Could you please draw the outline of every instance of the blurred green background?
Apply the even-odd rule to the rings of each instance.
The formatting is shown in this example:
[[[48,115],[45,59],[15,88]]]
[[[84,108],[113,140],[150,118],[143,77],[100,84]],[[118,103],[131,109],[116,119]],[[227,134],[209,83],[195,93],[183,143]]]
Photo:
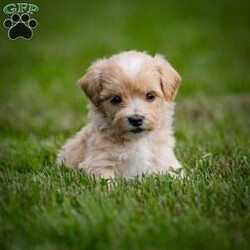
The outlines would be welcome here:
[[[34,1],[28,1],[38,5],[40,10],[32,16],[38,21],[38,26],[34,31],[34,38],[28,41],[21,39],[14,41],[8,39],[7,30],[0,24],[0,248],[5,249],[76,249],[80,246],[95,249],[104,247],[104,238],[107,249],[136,249],[140,248],[153,249],[168,245],[170,249],[231,249],[249,249],[249,185],[250,145],[249,141],[250,127],[250,87],[249,60],[250,56],[249,13],[250,5],[248,0],[192,0],[188,1],[182,0],[151,1],[147,0],[59,1]],[[101,187],[96,189],[96,183],[85,179],[83,174],[56,168],[54,162],[56,153],[65,139],[71,136],[87,122],[87,101],[76,82],[84,73],[91,62],[98,58],[131,49],[146,51],[152,54],[164,54],[181,75],[183,80],[178,94],[175,127],[177,141],[176,154],[191,176],[182,182],[165,178],[144,180],[140,183],[123,183],[110,194]],[[1,1],[0,9],[13,1]],[[9,16],[1,12],[1,23]]]

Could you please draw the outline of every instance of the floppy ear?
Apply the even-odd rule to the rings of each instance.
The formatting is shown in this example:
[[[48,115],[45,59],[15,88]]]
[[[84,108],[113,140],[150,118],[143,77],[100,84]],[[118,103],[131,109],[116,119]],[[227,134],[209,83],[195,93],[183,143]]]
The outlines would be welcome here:
[[[99,106],[100,104],[100,93],[102,89],[101,80],[101,71],[100,67],[103,61],[104,60],[97,60],[99,61],[93,63],[89,68],[87,72],[83,77],[79,79],[78,83],[81,87],[82,89],[90,100],[95,106]]]
[[[180,76],[178,73],[164,57],[158,54],[154,56],[154,58],[156,62],[157,71],[159,72],[161,80],[161,86],[166,100],[169,101],[173,101],[176,95],[181,81],[181,77]]]

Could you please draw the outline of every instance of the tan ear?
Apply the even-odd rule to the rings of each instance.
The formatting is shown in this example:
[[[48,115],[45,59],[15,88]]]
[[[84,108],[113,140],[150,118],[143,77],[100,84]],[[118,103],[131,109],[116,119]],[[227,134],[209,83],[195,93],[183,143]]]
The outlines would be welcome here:
[[[173,101],[177,93],[181,80],[181,78],[179,74],[178,73],[164,57],[158,54],[154,56],[156,63],[156,65],[157,69],[160,75],[161,81],[161,86],[166,100],[169,101]]]
[[[95,106],[99,106],[100,104],[100,93],[102,89],[101,80],[101,68],[100,68],[103,61],[104,60],[97,60],[99,61],[93,63],[89,68],[87,72],[83,77],[79,79],[78,83],[81,87],[82,89],[90,100]]]

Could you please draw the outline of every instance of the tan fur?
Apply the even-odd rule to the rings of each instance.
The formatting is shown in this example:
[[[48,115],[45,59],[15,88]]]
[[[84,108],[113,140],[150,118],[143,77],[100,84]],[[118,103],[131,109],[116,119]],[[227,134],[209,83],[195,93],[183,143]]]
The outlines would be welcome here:
[[[113,177],[116,175],[131,177],[143,174],[157,173],[168,173],[181,167],[173,152],[175,141],[173,136],[172,125],[174,106],[172,102],[177,92],[181,79],[179,75],[165,59],[159,55],[152,57],[145,53],[133,51],[118,54],[106,59],[98,60],[92,64],[85,75],[79,80],[79,84],[91,101],[89,109],[90,119],[89,124],[85,127],[74,137],[66,142],[59,153],[57,159],[57,164],[80,169],[84,169],[88,173],[96,176]],[[139,127],[132,124],[128,119],[136,114],[144,117],[143,122]],[[111,101],[114,96],[119,96],[122,100],[120,104],[115,104]],[[149,101],[146,97],[148,93],[153,93],[155,99]],[[141,129],[139,132],[134,130],[138,128]]]

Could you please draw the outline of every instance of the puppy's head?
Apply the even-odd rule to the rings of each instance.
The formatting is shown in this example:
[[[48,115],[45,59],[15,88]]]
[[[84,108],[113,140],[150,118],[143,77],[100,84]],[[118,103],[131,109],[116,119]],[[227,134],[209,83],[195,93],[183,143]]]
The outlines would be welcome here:
[[[105,117],[110,124],[115,133],[123,138],[133,138],[144,135],[148,132],[155,130],[160,126],[162,113],[164,112],[164,102],[171,102],[174,98],[177,92],[181,79],[179,75],[167,61],[160,55],[153,57],[145,53],[131,51],[115,55],[107,59],[102,59],[95,62],[91,65],[87,73],[78,82],[90,100]]]

